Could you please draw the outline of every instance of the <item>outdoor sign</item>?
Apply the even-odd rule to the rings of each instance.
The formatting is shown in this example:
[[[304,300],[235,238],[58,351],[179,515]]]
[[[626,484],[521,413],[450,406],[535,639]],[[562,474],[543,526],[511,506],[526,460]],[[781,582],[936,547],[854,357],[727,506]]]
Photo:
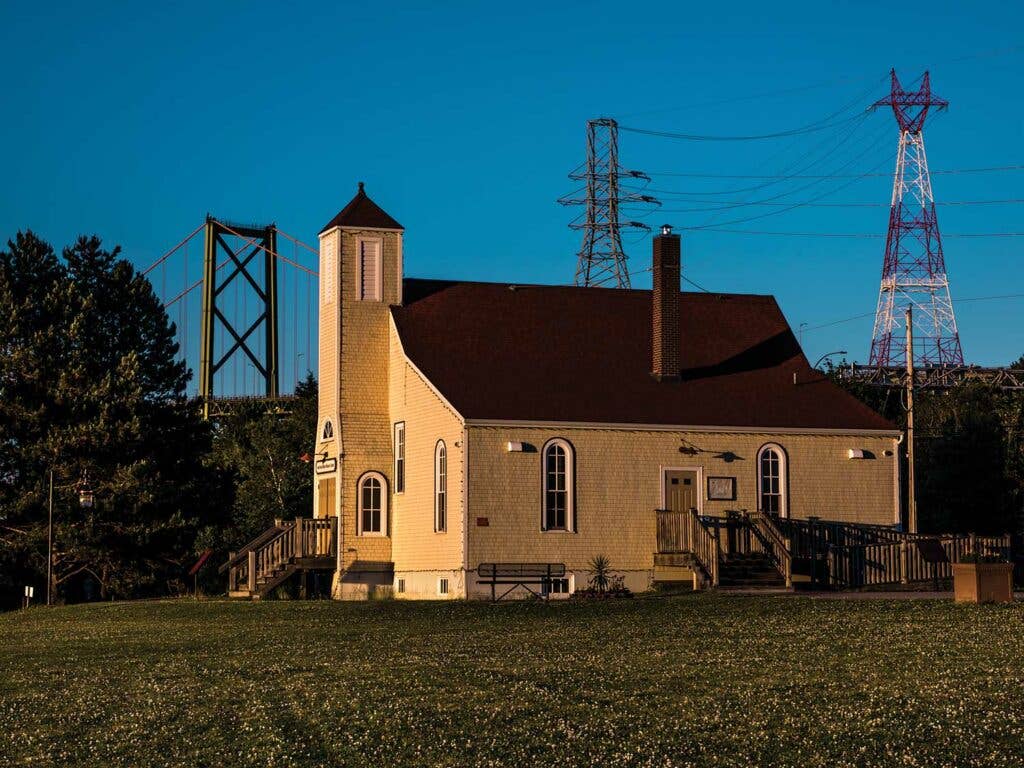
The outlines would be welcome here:
[[[315,463],[315,474],[327,474],[335,472],[337,468],[337,458],[329,458],[327,459],[320,460]]]

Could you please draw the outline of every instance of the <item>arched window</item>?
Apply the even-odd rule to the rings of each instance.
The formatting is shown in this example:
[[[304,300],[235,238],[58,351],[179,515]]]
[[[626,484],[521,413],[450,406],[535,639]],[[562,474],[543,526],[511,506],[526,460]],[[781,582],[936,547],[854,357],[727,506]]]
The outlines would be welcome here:
[[[787,492],[788,485],[786,453],[778,444],[766,444],[759,450],[757,460],[758,484],[758,507],[759,511],[775,514],[788,517]]]
[[[446,531],[447,517],[447,455],[444,440],[439,440],[435,445],[434,466],[434,529],[437,533]]]
[[[368,472],[359,478],[357,490],[357,508],[358,534],[365,536],[386,536],[388,531],[386,482],[383,476],[377,472]]]
[[[542,453],[542,530],[552,531],[559,530],[570,531],[574,530],[574,458],[572,445],[560,438],[549,440],[544,446]]]
[[[334,435],[332,422],[329,419],[324,422],[321,438],[323,440],[328,440],[333,439]]]

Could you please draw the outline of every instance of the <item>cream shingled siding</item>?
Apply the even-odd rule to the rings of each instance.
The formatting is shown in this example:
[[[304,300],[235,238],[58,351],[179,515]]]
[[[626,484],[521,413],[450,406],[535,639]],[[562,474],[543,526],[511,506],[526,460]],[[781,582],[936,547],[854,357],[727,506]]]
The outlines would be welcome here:
[[[399,337],[392,322],[390,326],[390,408],[392,428],[395,422],[405,422],[406,446],[405,491],[393,496],[393,552],[396,580],[404,580],[405,591],[395,596],[403,598],[438,598],[438,578],[449,578],[449,598],[465,597],[463,562],[464,542],[463,495],[465,486],[463,470],[463,423],[461,418],[435,391],[404,355]],[[434,452],[438,439],[444,439],[447,453],[447,532],[434,532]]]
[[[817,516],[834,520],[890,525],[896,522],[897,480],[894,467],[895,457],[883,454],[896,448],[892,437],[853,435],[708,433],[614,429],[470,426],[468,430],[469,458],[469,569],[475,569],[480,562],[561,562],[576,575],[577,586],[585,586],[587,562],[597,554],[607,555],[616,571],[627,573],[627,585],[635,589],[648,587],[656,549],[655,510],[662,506],[661,467],[700,468],[699,489],[704,514],[724,514],[725,510],[756,509],[756,458],[759,448],[769,441],[781,445],[788,455],[789,509],[793,517]],[[569,441],[575,448],[576,532],[541,532],[541,453],[544,443],[555,436]],[[707,476],[735,476],[738,496],[734,502],[706,500]],[[861,448],[873,452],[876,459],[852,460],[846,457],[849,448]],[[539,452],[507,452],[508,441],[523,441]],[[470,573],[470,594],[482,592]],[[479,517],[487,517],[487,527],[475,525]],[[687,444],[700,452],[680,452]]]
[[[356,492],[358,479],[367,471],[378,471],[386,478],[390,494],[392,480],[391,457],[391,424],[388,414],[388,307],[401,301],[401,231],[341,227],[321,235],[322,271],[328,238],[335,236],[340,240],[339,263],[336,270],[337,310],[340,326],[337,341],[330,339],[331,329],[321,320],[320,365],[322,382],[339,373],[336,434],[342,455],[337,475],[341,523],[340,558],[342,568],[341,581],[334,592],[340,596],[360,596],[366,593],[369,585],[390,584],[389,565],[392,559],[390,530],[383,536],[357,535]],[[359,244],[362,239],[381,241],[382,301],[361,301],[358,292],[358,264]],[[320,398],[320,421],[329,414],[331,395],[330,388]]]
[[[318,293],[319,330],[318,335],[318,419],[315,443],[317,453],[327,452],[328,456],[336,459],[341,452],[338,417],[340,305],[338,291],[338,250],[340,242],[340,231],[335,229],[320,235],[319,273],[321,277]],[[314,493],[313,516],[317,517],[321,508],[319,480],[329,477],[338,477],[334,475],[314,475]],[[334,439],[322,440],[323,424],[329,419],[333,425]],[[336,511],[339,503],[336,483],[335,498],[330,506]]]

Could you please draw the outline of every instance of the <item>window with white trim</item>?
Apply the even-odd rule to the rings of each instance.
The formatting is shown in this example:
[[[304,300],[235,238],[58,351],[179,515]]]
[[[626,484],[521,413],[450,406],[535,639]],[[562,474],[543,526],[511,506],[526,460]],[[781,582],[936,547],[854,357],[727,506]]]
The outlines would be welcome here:
[[[405,484],[405,422],[397,422],[394,427],[394,475],[395,493],[403,493]]]
[[[557,437],[545,443],[542,452],[542,531],[574,531],[574,459],[572,446],[566,441]]]
[[[382,297],[382,287],[381,240],[359,240],[359,299],[366,301],[380,301]]]
[[[759,450],[757,460],[758,484],[758,509],[763,512],[788,516],[786,492],[788,483],[786,455],[783,449],[778,444],[766,444]]]
[[[405,578],[397,578],[396,591],[398,593],[405,593]]]
[[[333,439],[334,435],[332,422],[330,420],[326,420],[324,423],[321,436],[321,440],[328,440]]]
[[[439,578],[438,583],[438,595],[445,595],[449,594],[449,578]]]
[[[359,528],[358,535],[371,536],[382,536],[387,535],[387,505],[386,482],[383,476],[377,472],[368,472],[361,477],[358,483],[357,496],[357,517]]]
[[[439,440],[435,445],[434,468],[434,529],[437,533],[446,531],[447,517],[447,457],[446,446],[443,440]]]
[[[541,595],[570,595],[573,591],[573,584],[571,575],[561,578],[546,579],[541,585]]]

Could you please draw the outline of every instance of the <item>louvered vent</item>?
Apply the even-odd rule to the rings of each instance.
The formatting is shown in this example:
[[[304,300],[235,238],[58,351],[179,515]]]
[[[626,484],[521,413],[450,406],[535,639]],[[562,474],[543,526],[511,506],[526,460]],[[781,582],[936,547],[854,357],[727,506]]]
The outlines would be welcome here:
[[[360,260],[361,291],[360,296],[361,300],[374,301],[381,301],[381,284],[380,243],[376,241],[362,241],[360,245],[361,249]]]

